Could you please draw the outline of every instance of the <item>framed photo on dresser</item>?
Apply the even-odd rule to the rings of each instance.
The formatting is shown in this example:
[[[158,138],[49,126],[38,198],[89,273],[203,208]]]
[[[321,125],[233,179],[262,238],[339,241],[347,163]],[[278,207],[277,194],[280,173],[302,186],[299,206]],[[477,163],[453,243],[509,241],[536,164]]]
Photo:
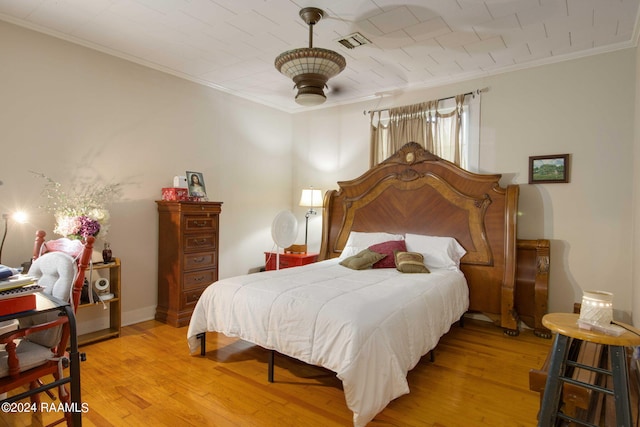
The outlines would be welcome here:
[[[186,171],[187,179],[188,186],[189,196],[199,198],[205,200],[207,199],[206,189],[202,172]]]

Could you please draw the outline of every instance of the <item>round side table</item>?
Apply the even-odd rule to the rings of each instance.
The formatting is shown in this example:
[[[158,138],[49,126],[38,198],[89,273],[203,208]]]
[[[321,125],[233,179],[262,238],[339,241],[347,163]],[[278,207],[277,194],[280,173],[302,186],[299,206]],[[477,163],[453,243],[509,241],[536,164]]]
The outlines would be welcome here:
[[[640,346],[640,331],[631,326],[619,322],[615,323],[626,329],[620,336],[608,335],[602,332],[580,328],[577,323],[580,315],[568,313],[552,313],[544,316],[542,320],[543,325],[555,333],[547,380],[538,421],[538,427],[544,427],[555,426],[558,419],[577,422],[583,425],[592,425],[563,414],[559,409],[563,382],[569,383],[603,393],[613,395],[615,399],[616,419],[616,426],[632,426],[632,419],[629,392],[628,369],[625,347]],[[570,338],[604,345],[609,350],[610,370],[584,365],[568,359]],[[612,376],[613,382],[613,390],[593,384],[581,382],[565,375],[566,366],[576,367]]]

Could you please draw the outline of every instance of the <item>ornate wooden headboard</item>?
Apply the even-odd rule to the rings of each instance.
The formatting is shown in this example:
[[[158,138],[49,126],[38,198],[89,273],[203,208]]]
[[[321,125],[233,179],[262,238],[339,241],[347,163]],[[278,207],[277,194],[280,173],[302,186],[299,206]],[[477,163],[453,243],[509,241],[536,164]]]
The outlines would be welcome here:
[[[499,185],[500,174],[482,175],[468,172],[430,153],[415,143],[408,143],[392,156],[354,180],[339,182],[340,190],[330,190],[325,195],[324,203],[323,230],[320,260],[339,256],[351,230],[365,232],[383,231],[400,234],[409,233],[455,237],[468,253],[461,259],[461,268],[468,281],[470,293],[470,311],[482,312],[507,330],[518,330],[518,320],[514,308],[514,294],[516,259],[516,222],[519,187],[514,184],[504,188]]]

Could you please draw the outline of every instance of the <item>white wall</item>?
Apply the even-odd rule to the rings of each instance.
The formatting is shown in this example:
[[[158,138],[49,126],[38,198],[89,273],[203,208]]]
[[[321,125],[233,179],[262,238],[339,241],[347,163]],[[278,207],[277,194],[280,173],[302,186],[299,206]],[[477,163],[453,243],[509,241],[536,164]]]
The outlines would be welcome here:
[[[189,170],[202,171],[210,199],[223,202],[220,237],[220,277],[226,277],[245,273],[264,264],[263,251],[271,249],[270,224],[277,211],[291,208],[292,167],[291,139],[292,119],[290,115],[171,76],[0,21],[0,51],[3,57],[0,72],[0,123],[3,159],[0,171],[0,212],[10,212],[18,208],[25,208],[31,215],[30,224],[11,224],[1,261],[8,265],[18,265],[30,258],[36,229],[43,227],[53,239],[53,216],[37,208],[46,202],[40,195],[44,182],[28,171],[42,172],[65,186],[82,176],[98,182],[124,184],[124,198],[111,206],[111,224],[108,238],[115,256],[122,258],[123,323],[127,324],[153,317],[156,304],[157,274],[157,216],[155,200],[161,198],[160,188],[172,186],[172,178]]]
[[[521,184],[518,237],[527,239],[544,238],[551,240],[550,311],[572,311],[573,303],[581,300],[583,289],[603,289],[615,293],[614,305],[619,319],[629,321],[631,312],[632,246],[632,218],[633,138],[635,91],[636,49],[627,50],[507,73],[434,89],[413,91],[384,99],[317,112],[302,113],[295,116],[294,136],[295,158],[304,164],[296,163],[296,182],[313,181],[326,188],[336,188],[335,181],[355,178],[368,168],[369,123],[362,110],[415,103],[488,87],[488,91],[482,96],[480,169],[484,173],[503,173],[502,184]],[[528,185],[528,157],[533,155],[560,154],[572,154],[571,183],[564,184]],[[304,166],[313,159],[334,159],[326,169]]]
[[[635,107],[633,168],[634,172],[633,177],[634,186],[633,199],[633,238],[632,256],[633,267],[633,301],[632,310],[635,314],[633,317],[633,325],[640,328],[640,298],[640,76],[636,71],[636,78],[635,95],[636,93]],[[636,47],[636,70],[640,70],[640,47]]]

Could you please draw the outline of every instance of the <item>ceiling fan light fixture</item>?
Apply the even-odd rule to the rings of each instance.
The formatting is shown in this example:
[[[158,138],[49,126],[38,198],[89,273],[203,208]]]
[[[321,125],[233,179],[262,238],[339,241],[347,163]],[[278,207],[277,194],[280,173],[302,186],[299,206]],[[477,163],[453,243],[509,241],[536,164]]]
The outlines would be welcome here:
[[[320,9],[310,7],[300,10],[300,16],[309,25],[309,47],[296,49],[284,52],[275,59],[275,66],[278,71],[293,80],[298,90],[295,100],[299,104],[305,106],[313,106],[322,104],[326,99],[324,89],[328,80],[341,72],[346,66],[346,59],[341,55],[328,49],[316,48],[312,47],[313,26],[324,16],[324,12]]]
[[[326,101],[326,97],[322,89],[314,88],[309,88],[305,89],[299,89],[297,94],[295,98],[296,103],[302,106],[308,107],[320,105]]]

